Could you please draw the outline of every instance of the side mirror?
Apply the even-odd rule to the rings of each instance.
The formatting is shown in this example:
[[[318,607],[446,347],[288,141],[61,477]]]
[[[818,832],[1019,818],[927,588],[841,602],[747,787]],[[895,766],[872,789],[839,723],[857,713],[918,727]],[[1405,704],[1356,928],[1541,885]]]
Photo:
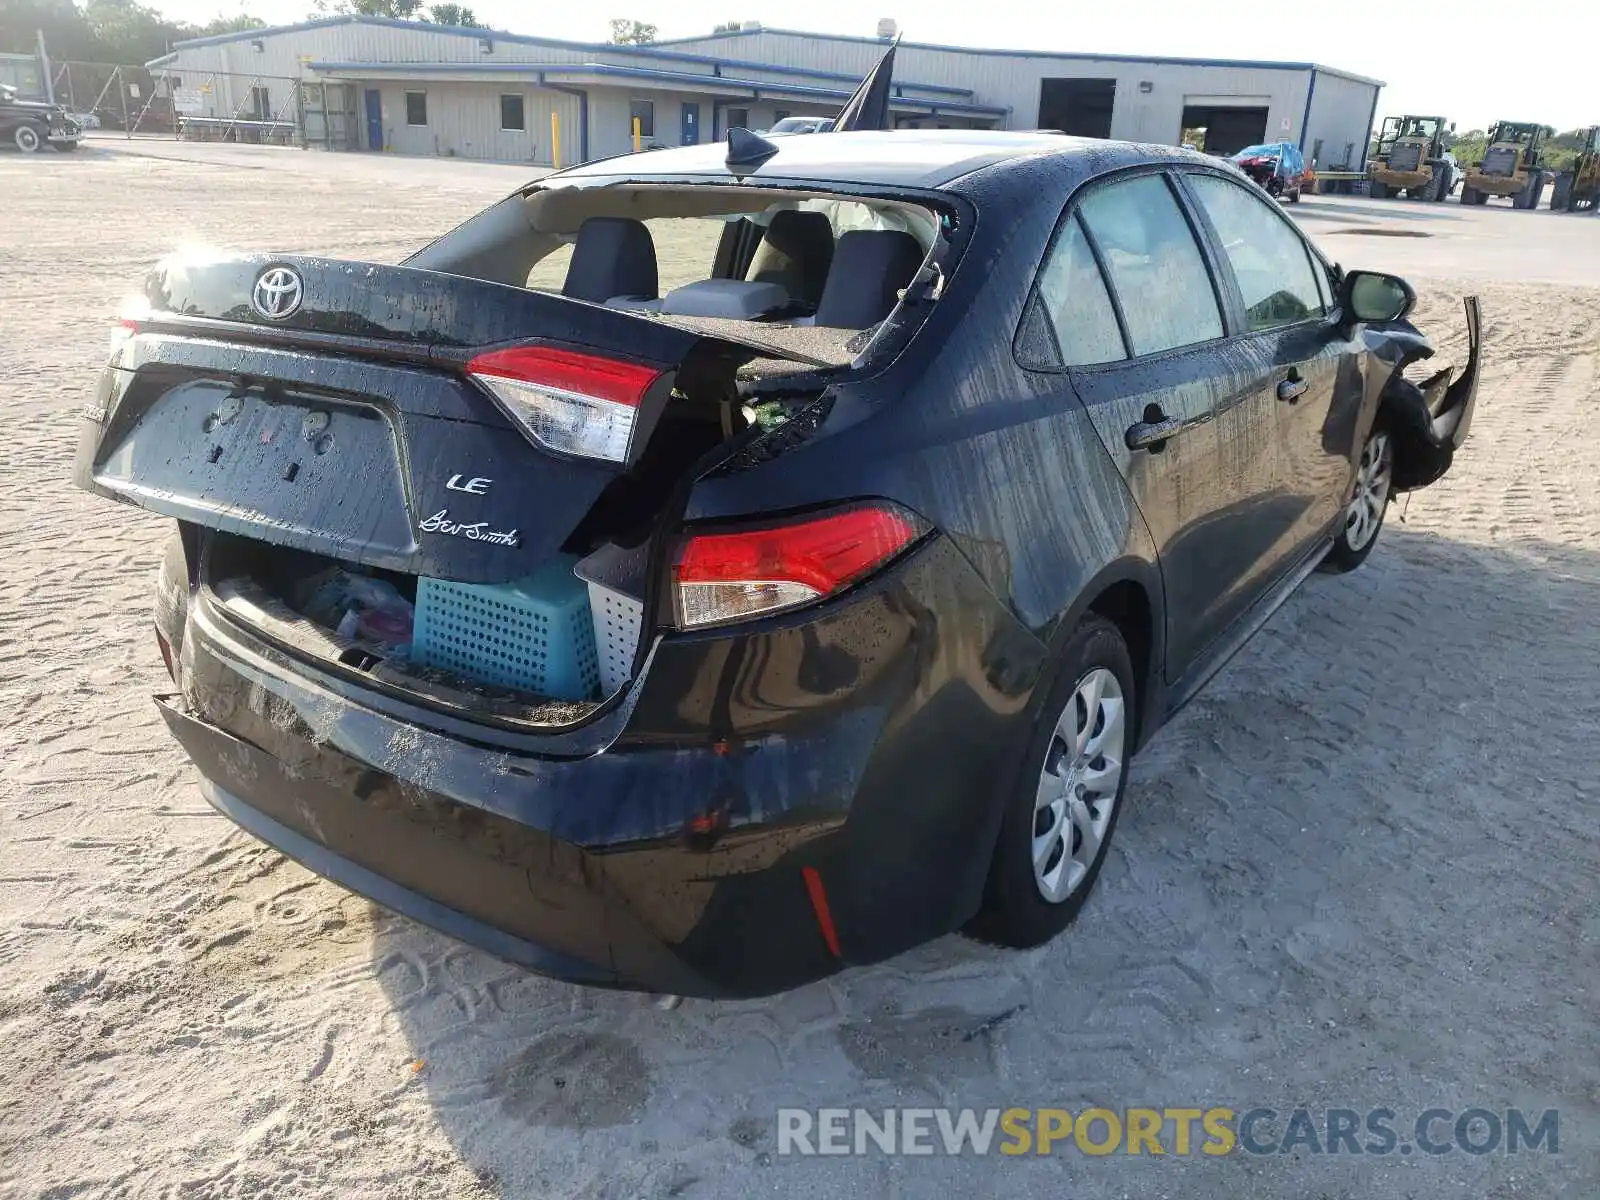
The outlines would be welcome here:
[[[1416,305],[1416,294],[1410,285],[1401,277],[1374,271],[1354,270],[1345,274],[1341,283],[1339,300],[1345,324],[1394,321],[1404,318]]]

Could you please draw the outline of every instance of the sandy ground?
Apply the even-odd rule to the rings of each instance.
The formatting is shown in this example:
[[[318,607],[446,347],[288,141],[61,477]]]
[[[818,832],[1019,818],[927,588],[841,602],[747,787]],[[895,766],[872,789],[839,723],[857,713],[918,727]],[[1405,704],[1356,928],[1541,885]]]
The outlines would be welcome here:
[[[1419,217],[1368,203],[1306,203],[1299,216],[1344,261],[1411,271],[1424,296],[1420,321],[1460,354],[1459,279],[1471,276],[1484,301],[1490,352],[1473,437],[1448,480],[1394,511],[1371,562],[1347,578],[1316,576],[1135,765],[1125,817],[1097,894],[1070,935],[1032,954],[1000,953],[956,939],[768,1001],[656,1010],[643,1000],[545,982],[378,910],[287,863],[211,813],[147,697],[166,683],[149,630],[149,586],[164,522],[88,498],[68,483],[77,409],[89,393],[118,297],[161,252],[187,241],[393,259],[510,186],[501,173],[298,155],[290,167],[238,170],[227,154],[154,158],[103,149],[0,163],[0,1048],[0,1196],[1020,1196],[1588,1199],[1600,1192],[1597,734],[1600,730],[1600,291],[1600,219],[1443,207]],[[779,1106],[962,1105],[1273,1106],[1560,1108],[1561,1154],[1255,1158],[799,1159],[774,1154]],[[1433,238],[1359,236],[1339,229],[1426,225]]]

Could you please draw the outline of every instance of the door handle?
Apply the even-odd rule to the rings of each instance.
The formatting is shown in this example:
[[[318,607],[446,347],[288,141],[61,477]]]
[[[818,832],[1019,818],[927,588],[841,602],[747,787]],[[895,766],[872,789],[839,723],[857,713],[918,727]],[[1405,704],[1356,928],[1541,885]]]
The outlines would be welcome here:
[[[1126,431],[1125,440],[1129,450],[1150,449],[1159,449],[1161,445],[1184,430],[1185,422],[1181,417],[1173,416],[1154,421],[1143,421],[1132,426]]]
[[[1300,397],[1305,394],[1309,386],[1307,382],[1294,375],[1278,383],[1276,392],[1278,400],[1287,401],[1292,404],[1297,402]]]

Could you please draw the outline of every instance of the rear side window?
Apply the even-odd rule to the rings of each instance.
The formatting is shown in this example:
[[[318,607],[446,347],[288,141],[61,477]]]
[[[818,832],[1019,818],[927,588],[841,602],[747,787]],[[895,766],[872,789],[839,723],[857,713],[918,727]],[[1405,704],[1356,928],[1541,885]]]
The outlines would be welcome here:
[[[1274,205],[1233,182],[1212,175],[1192,175],[1187,179],[1218,235],[1241,292],[1249,331],[1259,331],[1318,318],[1325,312],[1309,248]]]
[[[1058,348],[1060,365],[1068,366],[1097,364],[1125,359],[1126,351],[1110,295],[1078,219],[1074,214],[1061,226],[1040,271],[1037,301]]]
[[[1095,189],[1082,202],[1079,215],[1100,250],[1112,286],[1120,302],[1134,354],[1143,355],[1215,339],[1223,335],[1222,315],[1206,264],[1189,225],[1164,177],[1148,174]]]

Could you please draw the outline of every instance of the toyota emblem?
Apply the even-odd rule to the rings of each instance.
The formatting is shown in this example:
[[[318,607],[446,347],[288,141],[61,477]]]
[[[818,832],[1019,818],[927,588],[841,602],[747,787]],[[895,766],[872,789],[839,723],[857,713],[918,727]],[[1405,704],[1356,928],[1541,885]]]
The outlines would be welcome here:
[[[302,280],[296,271],[288,267],[276,266],[264,270],[255,282],[251,298],[252,307],[261,316],[269,320],[280,321],[288,318],[299,309],[303,298]]]

